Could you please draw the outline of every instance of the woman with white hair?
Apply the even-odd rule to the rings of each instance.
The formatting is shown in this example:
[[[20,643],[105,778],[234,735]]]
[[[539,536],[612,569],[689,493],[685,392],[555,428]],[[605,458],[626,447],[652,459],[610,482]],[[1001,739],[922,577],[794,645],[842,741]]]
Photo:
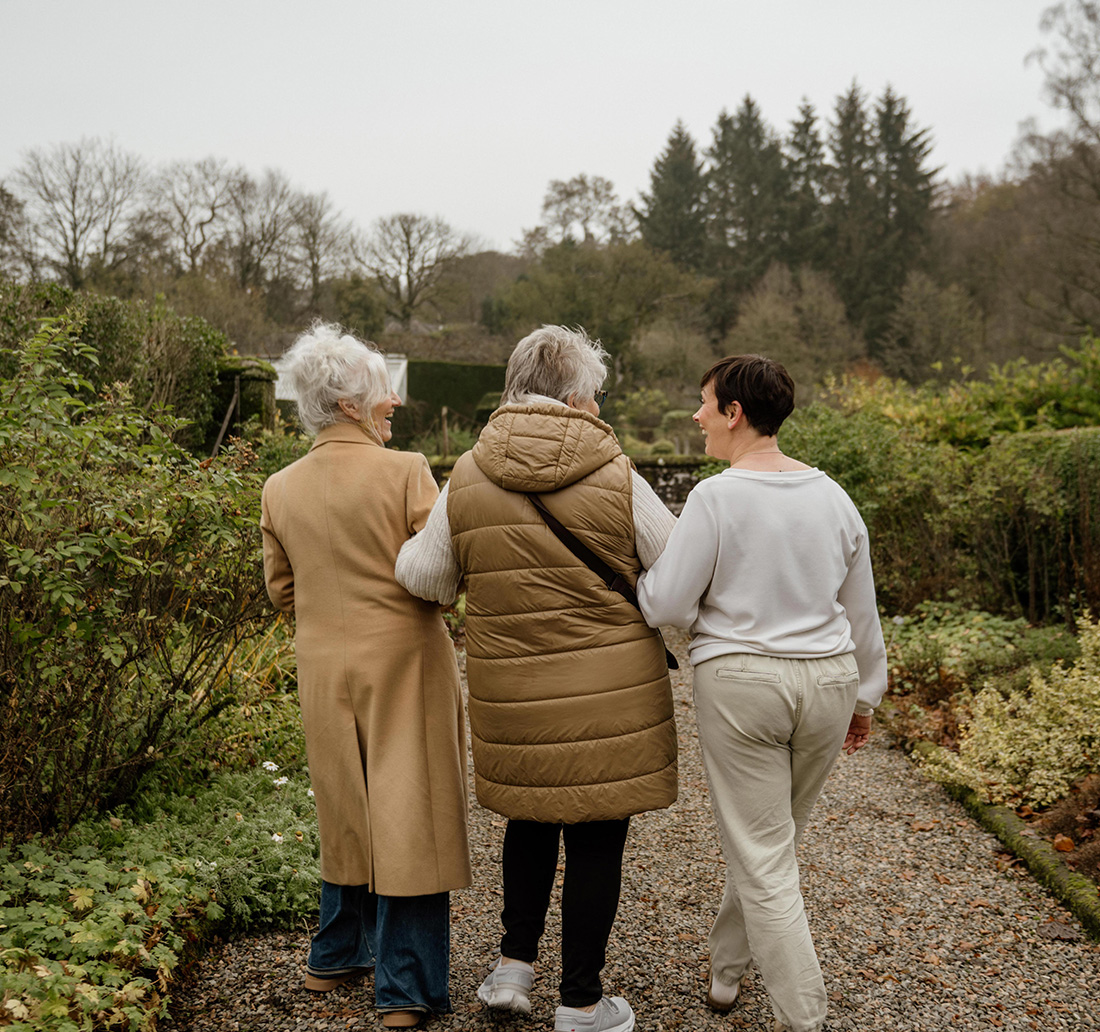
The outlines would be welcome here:
[[[528,1012],[536,958],[557,867],[559,840],[564,838],[566,860],[562,901],[562,970],[555,1028],[560,1032],[630,1032],[635,1016],[624,998],[604,996],[600,976],[620,894],[622,856],[631,815],[668,806],[677,798],[676,735],[664,647],[633,604],[588,563],[607,566],[607,578],[629,591],[641,569],[656,561],[675,521],[647,483],[634,472],[608,424],[599,419],[607,353],[581,331],[546,325],[519,342],[510,358],[502,401],[472,450],[460,458],[423,531],[401,548],[397,579],[420,597],[450,603],[463,576],[466,583],[467,675],[477,798],[482,805],[508,818],[503,847],[502,952],[477,994],[491,1008]],[[556,524],[594,555],[585,560],[551,528]]]
[[[383,356],[373,347],[322,323],[300,337],[287,354],[283,371],[297,397],[300,420],[315,439],[307,455],[268,478],[261,497],[265,576],[272,603],[295,616],[299,694],[320,835],[322,882],[319,929],[312,942],[305,978],[305,988],[324,992],[375,968],[375,1001],[386,1027],[411,1027],[428,1014],[449,1012],[449,891],[470,885],[464,719],[456,657],[438,607],[412,597],[393,577],[399,547],[424,526],[438,493],[426,460],[419,453],[389,451],[390,419],[401,400],[392,390]]]

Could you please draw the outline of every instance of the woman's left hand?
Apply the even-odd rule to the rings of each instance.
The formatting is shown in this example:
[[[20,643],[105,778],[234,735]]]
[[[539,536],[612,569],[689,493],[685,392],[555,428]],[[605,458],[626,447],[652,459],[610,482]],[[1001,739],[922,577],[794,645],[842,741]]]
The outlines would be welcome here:
[[[853,714],[842,749],[846,754],[851,755],[868,743],[871,731],[872,715]]]

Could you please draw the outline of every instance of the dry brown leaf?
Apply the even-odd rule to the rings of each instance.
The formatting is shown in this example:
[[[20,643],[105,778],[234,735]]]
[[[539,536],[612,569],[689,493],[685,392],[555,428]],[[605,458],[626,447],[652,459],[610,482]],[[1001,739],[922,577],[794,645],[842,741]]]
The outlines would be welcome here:
[[[1059,833],[1055,835],[1053,842],[1053,846],[1055,850],[1063,852],[1069,852],[1074,850],[1075,846],[1073,840],[1064,834]]]

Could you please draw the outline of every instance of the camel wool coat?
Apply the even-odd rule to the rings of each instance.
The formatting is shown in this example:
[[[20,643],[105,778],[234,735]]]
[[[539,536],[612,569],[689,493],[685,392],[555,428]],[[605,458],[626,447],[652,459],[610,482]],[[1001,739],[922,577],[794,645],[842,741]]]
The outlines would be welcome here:
[[[426,895],[468,886],[472,881],[468,847],[465,725],[456,656],[437,605],[414,598],[394,580],[394,564],[401,544],[424,526],[438,491],[423,455],[384,449],[355,424],[341,423],[322,429],[307,455],[267,479],[262,498],[265,581],[275,607],[295,614],[299,695],[320,833],[322,879],[337,885],[365,885],[382,896]]]

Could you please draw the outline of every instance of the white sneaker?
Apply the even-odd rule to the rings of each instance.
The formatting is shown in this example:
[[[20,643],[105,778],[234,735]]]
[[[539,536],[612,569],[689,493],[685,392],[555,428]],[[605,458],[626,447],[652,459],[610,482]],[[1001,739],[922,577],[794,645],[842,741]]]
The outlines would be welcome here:
[[[621,997],[610,997],[603,996],[591,1013],[575,1008],[560,1006],[556,1009],[555,1022],[555,1032],[632,1032],[635,1022],[635,1015],[626,1000]]]
[[[529,995],[533,982],[533,967],[529,964],[518,961],[503,965],[499,957],[477,992],[478,998],[491,1008],[530,1014],[531,1007]]]

